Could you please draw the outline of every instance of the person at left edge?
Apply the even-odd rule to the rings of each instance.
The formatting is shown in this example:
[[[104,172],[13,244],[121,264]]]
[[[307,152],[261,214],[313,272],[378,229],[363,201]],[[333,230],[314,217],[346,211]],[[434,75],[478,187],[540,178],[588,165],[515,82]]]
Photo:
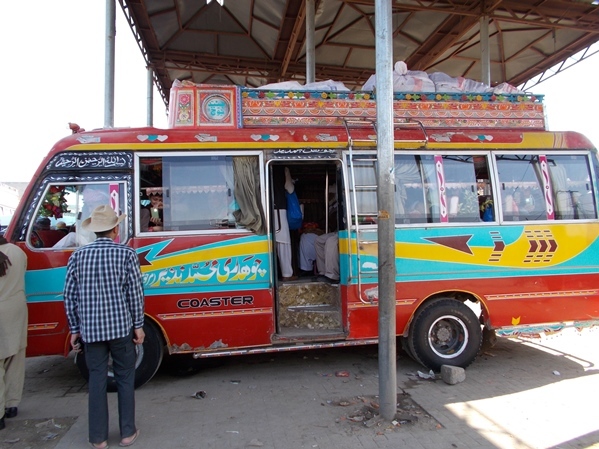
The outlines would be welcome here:
[[[21,400],[24,383],[25,369],[25,356],[27,341],[27,328],[28,316],[24,286],[24,280],[27,264],[27,256],[19,247],[7,241],[4,237],[0,236],[0,414],[0,430],[5,429],[5,418],[12,418],[17,416],[18,411],[17,407]]]
[[[126,215],[117,216],[108,204],[94,208],[90,217],[82,222],[82,228],[96,233],[96,241],[76,250],[69,258],[64,291],[64,303],[71,335],[71,344],[75,350],[80,350],[79,337],[83,341],[86,361],[89,371],[89,389],[88,410],[89,442],[96,449],[108,448],[108,431],[107,376],[109,354],[113,360],[114,376],[117,389],[121,446],[131,446],[140,434],[135,424],[135,407],[134,386],[136,353],[134,344],[142,344],[145,336],[143,329],[144,319],[144,302],[140,266],[135,250],[114,241],[119,234],[119,225]]]

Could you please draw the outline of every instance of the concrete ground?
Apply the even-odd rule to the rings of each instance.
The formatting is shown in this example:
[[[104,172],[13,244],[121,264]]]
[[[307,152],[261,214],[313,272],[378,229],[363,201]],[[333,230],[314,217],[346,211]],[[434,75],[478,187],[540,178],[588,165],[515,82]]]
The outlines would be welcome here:
[[[425,379],[426,370],[398,351],[397,374],[399,404],[396,424],[376,419],[378,398],[377,351],[376,346],[212,359],[179,366],[166,362],[153,380],[136,391],[137,419],[141,434],[134,448],[185,448],[216,449],[251,448],[284,449],[307,448],[350,449],[407,448],[411,449],[554,448],[599,448],[599,329],[532,339],[500,339],[495,347],[482,355],[466,371],[466,381],[449,386],[440,379]],[[24,397],[17,417],[7,421],[7,428],[0,432],[0,449],[68,449],[87,447],[87,386],[80,377],[71,357],[42,357],[28,359]],[[118,447],[119,437],[115,394],[111,394],[111,447]]]

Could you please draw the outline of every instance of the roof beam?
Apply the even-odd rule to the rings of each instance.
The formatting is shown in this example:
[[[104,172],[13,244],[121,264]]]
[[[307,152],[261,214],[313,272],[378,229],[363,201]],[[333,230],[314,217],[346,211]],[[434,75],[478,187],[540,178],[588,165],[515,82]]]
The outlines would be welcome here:
[[[239,75],[243,72],[259,73],[259,76],[271,79],[278,73],[279,67],[278,62],[274,61],[267,62],[248,58],[239,58],[210,55],[191,55],[184,53],[163,52],[159,59],[163,67],[171,68],[175,67],[182,70],[204,72],[212,72],[222,74]],[[350,68],[344,67],[318,66],[316,71],[319,76],[350,82],[352,85],[362,83],[373,73],[371,69]],[[289,62],[287,78],[303,79],[305,75],[305,65],[295,62]]]
[[[281,27],[280,33],[275,52],[275,60],[282,52],[280,71],[279,75],[277,79],[285,77],[290,63],[293,59],[294,55],[298,52],[297,45],[303,32],[305,34],[305,21],[306,7],[305,0],[289,0],[287,4],[287,8],[285,13],[284,22]]]
[[[467,53],[462,59],[459,54],[467,48],[476,45],[479,19],[485,13],[499,32],[495,39],[499,47],[500,57],[491,64],[501,64],[504,81],[517,85],[539,75],[551,65],[556,66],[563,60],[599,41],[599,8],[588,1],[564,0],[391,0],[393,13],[402,17],[403,22],[393,30],[395,39],[411,39],[417,49],[405,61],[411,69],[429,70],[440,62],[440,56],[452,54],[451,59],[470,61],[460,66],[460,70],[472,71],[472,61],[477,60]],[[196,52],[172,51],[171,47],[181,32],[192,32],[198,37],[190,36],[190,43],[217,34],[219,39],[226,40],[230,35],[212,30],[189,30],[190,17],[196,17],[208,9],[204,0],[199,1],[184,13],[180,0],[162,0],[156,3],[145,0],[118,0],[148,67],[152,67],[157,87],[166,103],[173,78],[193,75],[197,80],[209,75],[240,82],[251,77],[253,83],[280,81],[286,79],[305,80],[305,68],[302,51],[304,45],[306,0],[269,0],[277,2],[277,18],[281,23],[263,23],[277,30],[276,42],[268,41],[268,47],[260,45],[251,31],[261,20],[256,14],[255,5],[267,0],[231,0],[249,2],[250,17],[233,17],[234,8],[225,8],[221,14],[227,14],[241,26],[241,32],[232,34],[251,39],[258,50],[252,58],[227,46],[232,55],[221,55],[218,48],[207,49],[205,53]],[[354,9],[368,20],[374,13],[375,0],[324,0],[328,16],[319,27],[319,47],[324,46],[320,53],[343,51],[347,59],[338,61],[342,66],[332,66],[330,60],[319,60],[315,70],[318,79],[335,79],[343,82],[348,86],[359,86],[373,73],[373,67],[346,67],[352,51],[374,51],[374,46],[365,45],[355,46],[332,34],[338,33],[340,16],[347,20],[347,9]],[[510,79],[505,79],[513,62],[503,54],[509,41],[513,52],[519,38],[514,39],[514,34],[525,36],[520,52],[531,49],[540,53],[542,48],[533,40],[539,40],[538,34],[563,30],[574,30],[571,38],[574,42],[563,49],[542,52],[542,60]],[[414,26],[424,26],[414,20],[422,20],[423,13],[434,13],[436,23],[441,22],[434,31],[427,29],[425,33],[414,33]],[[165,22],[166,18],[173,27],[172,36],[158,38],[156,33],[164,33],[166,29],[155,29],[154,25]]]
[[[546,57],[543,62],[544,67],[552,67],[581,51],[594,44],[597,40],[596,36],[591,35],[579,39],[573,42],[568,46],[553,54]],[[533,66],[507,81],[516,86],[522,84],[542,72],[537,66]]]
[[[598,53],[599,53],[599,45],[596,43],[583,50],[551,67],[546,68],[545,70],[531,79],[527,80],[524,84],[519,87],[523,90],[526,91],[539,84],[590,57]]]
[[[442,54],[474,26],[478,24],[478,17],[472,17],[462,18],[456,15],[452,15],[447,18],[429,37],[425,42],[421,43],[416,51],[405,60],[407,66],[412,70],[425,70]]]
[[[487,8],[487,14],[491,19],[507,21],[514,23],[569,29],[593,33],[599,33],[599,8],[580,2],[555,0],[531,7],[530,3],[517,0],[496,1],[497,6],[493,8]],[[480,9],[472,9],[473,1],[435,0],[425,1],[421,0],[411,4],[393,3],[393,12],[412,11],[424,11],[437,12],[465,17],[480,17]],[[368,5],[373,5],[374,0],[339,0],[345,3]],[[476,0],[476,5],[481,6],[481,0]],[[571,22],[564,24],[564,19]]]

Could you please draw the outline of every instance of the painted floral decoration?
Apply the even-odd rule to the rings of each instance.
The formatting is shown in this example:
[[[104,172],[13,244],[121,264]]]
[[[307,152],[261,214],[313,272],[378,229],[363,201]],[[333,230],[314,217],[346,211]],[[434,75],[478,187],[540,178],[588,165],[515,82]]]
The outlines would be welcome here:
[[[63,217],[63,214],[69,212],[64,190],[57,186],[51,186],[42,203],[42,208],[40,212],[41,216],[48,217],[53,217],[58,219]]]

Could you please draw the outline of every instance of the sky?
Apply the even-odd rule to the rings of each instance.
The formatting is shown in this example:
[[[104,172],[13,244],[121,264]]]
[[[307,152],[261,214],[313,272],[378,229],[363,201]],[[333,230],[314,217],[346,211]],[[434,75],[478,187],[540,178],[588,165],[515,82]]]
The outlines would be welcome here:
[[[0,71],[0,83],[3,87],[4,111],[2,120],[3,142],[0,160],[0,182],[28,182],[53,144],[70,133],[68,123],[73,122],[88,130],[103,127],[104,121],[105,0],[32,0],[25,2],[0,1],[0,41],[5,42],[3,53],[4,69]],[[572,130],[583,133],[597,146],[599,142],[599,123],[597,119],[597,102],[592,95],[599,72],[599,53],[532,88],[531,93],[544,95],[549,129],[556,131]],[[147,121],[147,73],[144,60],[118,2],[116,8],[116,31],[115,96],[114,127],[145,126]],[[154,87],[154,126],[164,129],[167,125],[167,117],[162,99]]]

